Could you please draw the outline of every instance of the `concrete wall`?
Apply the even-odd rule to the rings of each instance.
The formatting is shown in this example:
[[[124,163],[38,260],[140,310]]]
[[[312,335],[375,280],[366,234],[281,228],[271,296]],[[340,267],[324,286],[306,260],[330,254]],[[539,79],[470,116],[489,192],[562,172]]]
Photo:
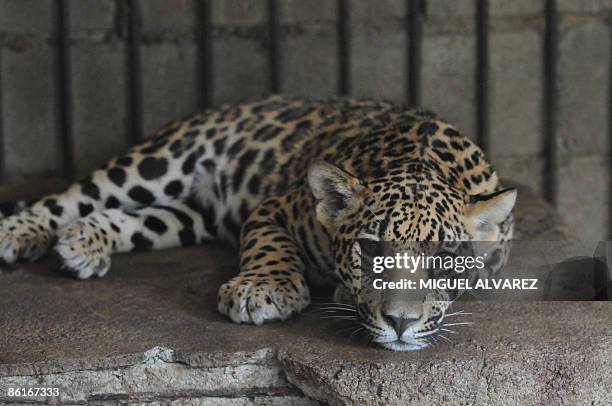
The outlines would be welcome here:
[[[559,0],[558,117],[556,128],[558,138],[559,210],[580,237],[594,239],[605,237],[608,225],[610,115],[611,27],[612,3],[608,0]],[[53,0],[0,0],[0,67],[4,173],[9,175],[61,173],[62,160],[57,127],[56,42]],[[527,183],[541,190],[543,182],[543,89],[544,0],[490,0],[490,87],[491,157],[504,179]],[[70,10],[73,146],[77,175],[82,175],[127,147],[129,126],[126,66],[126,0],[68,0]],[[146,134],[167,121],[201,108],[201,95],[198,62],[196,0],[139,0],[142,19],[142,75],[143,127]],[[476,133],[476,0],[428,0],[423,29],[422,103],[457,124],[468,136]],[[266,94],[269,88],[269,42],[267,36],[267,0],[212,0],[213,104]],[[338,9],[336,0],[281,0],[278,8],[281,26],[280,55],[281,88],[284,93],[324,97],[336,94],[338,87]],[[406,99],[407,32],[407,0],[361,0],[352,2],[351,32],[352,36],[352,94],[361,97],[381,97],[402,101]]]

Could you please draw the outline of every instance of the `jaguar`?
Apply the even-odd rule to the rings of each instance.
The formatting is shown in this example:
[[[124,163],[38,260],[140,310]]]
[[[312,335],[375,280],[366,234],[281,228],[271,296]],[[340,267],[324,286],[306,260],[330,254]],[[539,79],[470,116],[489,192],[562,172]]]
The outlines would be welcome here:
[[[410,109],[401,104],[386,101],[343,99],[316,101],[274,95],[263,99],[224,105],[167,124],[149,138],[58,194],[50,195],[25,206],[18,205],[0,221],[0,260],[8,264],[21,260],[35,261],[51,250],[59,257],[63,268],[78,278],[102,277],[110,270],[112,254],[140,250],[155,250],[222,240],[239,245],[240,267],[238,274],[218,288],[218,310],[234,322],[257,324],[286,319],[305,310],[311,302],[310,288],[321,285],[334,286],[333,300],[338,309],[350,311],[373,342],[385,348],[399,351],[429,347],[433,336],[442,329],[452,300],[443,292],[434,291],[419,295],[390,291],[372,293],[365,270],[361,266],[361,240],[411,243],[415,252],[430,254],[444,241],[494,241],[489,263],[491,269],[503,263],[512,234],[512,213],[517,190],[503,188],[497,174],[479,147],[451,125],[429,112]]]

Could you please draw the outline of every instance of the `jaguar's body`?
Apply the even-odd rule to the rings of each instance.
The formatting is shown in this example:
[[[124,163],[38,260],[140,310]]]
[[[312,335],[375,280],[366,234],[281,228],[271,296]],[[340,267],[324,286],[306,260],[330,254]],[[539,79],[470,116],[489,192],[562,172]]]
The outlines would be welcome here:
[[[355,304],[360,320],[378,344],[397,350],[425,347],[425,338],[439,327],[448,303],[441,294],[434,292],[426,298],[408,299],[392,294],[377,298],[368,297],[355,263],[357,238],[410,241],[420,244],[434,241],[471,239],[500,241],[500,248],[511,233],[511,214],[516,192],[502,190],[497,176],[478,147],[449,125],[428,113],[409,111],[402,106],[384,102],[346,100],[321,102],[273,97],[264,100],[223,107],[171,123],[148,140],[60,194],[44,198],[0,223],[0,258],[6,262],[39,259],[52,245],[66,268],[80,278],[103,275],[109,270],[111,253],[197,244],[209,240],[240,241],[240,274],[220,287],[217,308],[236,322],[260,324],[270,320],[285,319],[310,305],[308,283],[337,283],[335,298]]]

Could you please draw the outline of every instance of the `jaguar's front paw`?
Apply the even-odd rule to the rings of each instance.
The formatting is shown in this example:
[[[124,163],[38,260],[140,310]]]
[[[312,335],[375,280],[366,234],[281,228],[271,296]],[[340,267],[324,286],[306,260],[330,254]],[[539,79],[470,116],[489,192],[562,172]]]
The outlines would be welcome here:
[[[301,311],[309,305],[310,301],[309,291],[302,274],[296,273],[287,276],[269,275],[262,276],[261,273],[245,273],[235,277],[221,286],[218,293],[218,310],[223,314],[229,316],[231,320],[237,323],[248,323],[260,325],[266,322],[277,320],[284,320]]]
[[[20,259],[33,261],[38,259],[46,253],[51,243],[53,236],[49,223],[49,219],[41,214],[37,214],[29,210],[18,215],[8,217],[0,221],[0,260],[6,263],[11,264]]]
[[[73,274],[80,279],[85,279],[94,275],[100,277],[104,276],[109,270],[111,263],[112,242],[106,231],[99,226],[96,222],[88,219],[84,219],[75,222],[64,228],[58,233],[58,241],[54,249],[59,256],[62,263],[62,268]]]

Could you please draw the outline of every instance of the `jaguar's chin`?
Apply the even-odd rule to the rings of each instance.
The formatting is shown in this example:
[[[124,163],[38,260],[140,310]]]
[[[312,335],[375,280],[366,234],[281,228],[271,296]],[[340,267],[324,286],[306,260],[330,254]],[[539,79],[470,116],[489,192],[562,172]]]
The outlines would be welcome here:
[[[378,345],[386,349],[399,352],[402,351],[411,351],[424,349],[430,346],[429,342],[422,340],[409,340],[411,341],[395,340],[397,341],[383,342],[377,342]]]

